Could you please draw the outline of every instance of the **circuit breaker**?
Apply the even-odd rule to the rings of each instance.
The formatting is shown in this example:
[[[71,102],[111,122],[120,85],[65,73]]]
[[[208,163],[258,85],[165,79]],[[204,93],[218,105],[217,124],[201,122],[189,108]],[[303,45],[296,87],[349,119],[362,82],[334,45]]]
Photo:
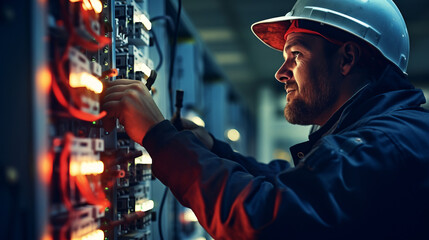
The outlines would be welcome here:
[[[50,195],[48,202],[50,238],[63,240],[100,239],[124,240],[139,239],[152,239],[151,224],[155,219],[154,202],[151,198],[151,160],[147,152],[128,137],[123,127],[117,121],[115,128],[108,133],[103,127],[103,117],[107,114],[100,108],[100,96],[107,81],[115,81],[116,77],[144,81],[155,76],[149,50],[151,24],[147,11],[148,5],[147,1],[123,0],[125,1],[99,0],[48,0],[49,29],[48,34],[49,62],[52,79],[52,88],[49,101],[49,141],[51,149],[53,167],[49,189]]]

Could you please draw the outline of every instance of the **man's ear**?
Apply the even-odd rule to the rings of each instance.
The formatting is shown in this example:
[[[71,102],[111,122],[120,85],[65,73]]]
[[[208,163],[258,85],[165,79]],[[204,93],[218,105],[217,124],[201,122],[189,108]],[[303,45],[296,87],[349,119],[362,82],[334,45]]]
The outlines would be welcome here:
[[[343,45],[340,49],[340,60],[341,65],[340,66],[340,70],[341,74],[345,76],[349,74],[353,68],[354,67],[356,66],[361,56],[362,51],[361,46],[354,42],[347,42],[343,44]]]

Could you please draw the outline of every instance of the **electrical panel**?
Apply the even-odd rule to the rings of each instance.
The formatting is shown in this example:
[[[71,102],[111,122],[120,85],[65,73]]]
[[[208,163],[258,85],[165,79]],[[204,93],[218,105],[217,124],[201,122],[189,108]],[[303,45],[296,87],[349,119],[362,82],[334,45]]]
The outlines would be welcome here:
[[[151,160],[144,148],[132,141],[118,122],[114,122],[115,128],[107,132],[103,127],[103,118],[107,113],[101,110],[100,103],[101,94],[106,82],[115,81],[116,77],[145,81],[156,76],[149,53],[151,23],[147,12],[148,6],[147,1],[126,0],[122,1],[104,0],[48,0],[49,28],[48,32],[49,60],[52,83],[49,105],[49,139],[52,168],[48,202],[49,216],[49,228],[48,235],[50,239],[71,240],[86,239],[138,240],[152,239],[151,224],[155,219],[154,202],[151,198]]]
[[[151,170],[152,160],[144,148],[130,139],[122,125],[104,118],[108,113],[103,110],[100,102],[106,83],[122,78],[145,82],[154,94],[154,99],[167,119],[171,117],[174,104],[171,96],[177,87],[185,90],[183,117],[203,125],[205,118],[210,125],[208,129],[221,138],[225,127],[226,85],[220,90],[215,87],[202,94],[207,85],[206,78],[218,81],[224,76],[208,57],[204,48],[200,49],[199,40],[183,41],[176,47],[177,39],[192,39],[194,34],[185,14],[180,22],[181,0],[24,0],[20,1],[1,1],[0,6],[0,31],[5,34],[0,40],[3,55],[0,66],[4,84],[0,94],[3,112],[2,122],[4,139],[0,147],[1,152],[0,167],[1,176],[0,189],[3,194],[0,203],[5,208],[0,221],[0,237],[4,239],[76,240],[86,239],[125,240],[163,239],[162,231],[166,239],[192,239],[209,237],[197,223],[190,210],[179,206],[161,183],[153,177]],[[159,72],[155,90],[150,87]],[[114,127],[106,131],[106,123]]]

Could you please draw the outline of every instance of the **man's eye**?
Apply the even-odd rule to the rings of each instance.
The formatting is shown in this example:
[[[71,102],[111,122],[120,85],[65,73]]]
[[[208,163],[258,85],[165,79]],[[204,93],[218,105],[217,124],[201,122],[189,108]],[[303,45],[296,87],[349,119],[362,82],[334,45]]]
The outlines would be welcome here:
[[[295,58],[297,58],[300,54],[301,56],[301,53],[297,51],[292,51],[294,52],[291,52],[294,57]]]

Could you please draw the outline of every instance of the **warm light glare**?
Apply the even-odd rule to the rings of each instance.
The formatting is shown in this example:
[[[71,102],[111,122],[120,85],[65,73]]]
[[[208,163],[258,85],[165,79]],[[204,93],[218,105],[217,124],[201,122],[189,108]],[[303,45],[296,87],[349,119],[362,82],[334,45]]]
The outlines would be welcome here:
[[[239,140],[240,138],[240,133],[235,129],[231,129],[227,131],[227,136],[229,140],[234,141],[234,142]]]
[[[83,0],[82,6],[84,10],[92,10],[92,6],[89,0]]]
[[[145,201],[140,204],[136,204],[135,209],[136,211],[140,211],[145,212],[153,209],[154,207],[154,202],[152,200],[149,200]]]
[[[90,90],[98,94],[102,92],[103,88],[103,84],[102,83],[99,79],[92,75],[86,72],[81,72],[79,73],[70,73],[70,77],[69,82],[70,86],[74,88],[81,87],[85,87]]]
[[[95,175],[103,173],[104,169],[104,163],[101,161],[84,161],[80,162],[76,161],[72,161],[70,164],[70,174],[71,176],[84,175]]]
[[[48,184],[50,183],[53,169],[53,155],[49,153],[45,153],[45,155],[42,155],[38,161],[38,171],[40,176],[43,183]]]
[[[79,2],[82,1],[82,8],[87,11],[92,10],[93,10],[97,13],[101,13],[103,8],[102,4],[100,0],[68,0],[73,3],[75,2]]]
[[[135,17],[134,22],[141,22],[147,31],[151,30],[152,26],[152,24],[146,15],[142,14],[136,14]]]
[[[152,164],[152,159],[149,155],[149,154],[146,153],[139,157],[135,158],[135,164],[150,164],[148,165]]]
[[[144,76],[145,74],[144,78],[147,80],[150,76],[151,72],[151,70],[147,65],[143,63],[140,63],[135,66],[135,71],[139,71],[143,72]]]
[[[51,73],[48,67],[44,66],[44,67],[38,69],[36,76],[37,85],[37,89],[40,89],[42,93],[48,93],[50,89],[51,85],[52,79]]]
[[[100,0],[90,0],[90,2],[93,8],[96,13],[101,13],[103,8],[102,4]]]
[[[73,237],[72,240],[104,240],[104,232],[102,230],[98,229],[82,237]]]
[[[186,222],[198,222],[198,220],[195,214],[191,209],[187,209],[183,214],[183,220]]]
[[[193,116],[188,119],[197,125],[203,127],[205,127],[205,123],[203,119],[202,119],[198,116]]]
[[[143,24],[146,29],[146,30],[150,31],[152,27],[152,24],[148,18],[144,15],[143,14],[141,19]]]
[[[53,235],[52,237],[51,230],[52,228],[50,224],[46,225],[45,225],[42,235],[40,238],[40,240],[53,240]]]

